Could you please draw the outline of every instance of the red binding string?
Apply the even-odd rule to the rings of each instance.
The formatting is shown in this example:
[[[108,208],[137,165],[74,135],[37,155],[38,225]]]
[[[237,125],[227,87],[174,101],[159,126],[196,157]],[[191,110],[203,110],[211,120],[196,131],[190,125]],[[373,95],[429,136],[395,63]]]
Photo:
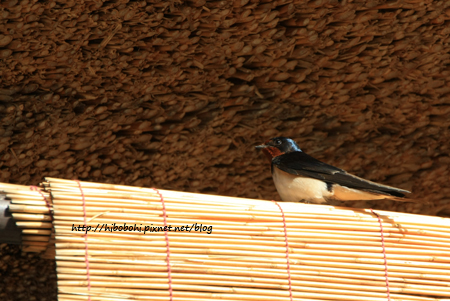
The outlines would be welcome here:
[[[84,235],[85,245],[85,260],[87,275],[88,300],[90,301],[91,300],[90,291],[91,287],[90,278],[90,272],[88,254],[88,252],[87,231],[86,230]],[[81,186],[81,183],[77,180],[73,180],[77,182],[81,193],[82,198],[83,214],[84,222],[84,226],[87,227],[86,209],[86,205],[85,196]]]
[[[383,254],[384,258],[385,270],[385,274],[387,293],[387,299],[390,301],[390,291],[389,287],[388,270],[387,260],[384,241],[384,236],[382,222],[380,217],[377,213],[372,210],[374,209],[370,209],[371,211],[378,219],[380,227],[381,239]]]
[[[46,205],[48,209],[50,218],[52,223],[53,223],[54,220],[52,207],[51,206],[48,200],[42,192],[40,188],[36,186],[30,186],[30,190],[35,191],[36,191],[42,196],[46,203]]]
[[[161,200],[163,211],[163,215],[164,225],[165,231],[164,231],[166,243],[167,261],[168,278],[169,290],[170,301],[174,300],[173,299],[172,284],[171,270],[170,259],[170,247],[168,234],[167,227],[167,216],[165,204],[164,199],[162,195],[159,190],[155,188],[150,188],[153,189],[159,195]]]
[[[289,246],[288,242],[287,229],[284,212],[282,208],[279,203],[272,200],[279,208],[281,212],[283,221],[284,232],[285,236],[286,250],[287,268],[288,278],[289,288],[289,292],[290,300],[293,301],[292,289],[291,282],[290,264],[289,257]]]

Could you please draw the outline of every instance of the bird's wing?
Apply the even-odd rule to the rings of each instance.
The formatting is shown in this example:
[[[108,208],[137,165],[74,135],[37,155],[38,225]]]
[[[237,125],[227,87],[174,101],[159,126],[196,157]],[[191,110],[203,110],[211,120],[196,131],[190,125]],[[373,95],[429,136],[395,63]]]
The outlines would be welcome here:
[[[351,188],[363,190],[370,192],[392,195],[398,197],[403,197],[405,193],[410,193],[409,191],[369,181],[350,174],[343,170],[328,164],[322,162],[302,152],[291,152],[273,158],[272,163],[274,165],[278,168],[288,173],[301,176],[309,177]]]

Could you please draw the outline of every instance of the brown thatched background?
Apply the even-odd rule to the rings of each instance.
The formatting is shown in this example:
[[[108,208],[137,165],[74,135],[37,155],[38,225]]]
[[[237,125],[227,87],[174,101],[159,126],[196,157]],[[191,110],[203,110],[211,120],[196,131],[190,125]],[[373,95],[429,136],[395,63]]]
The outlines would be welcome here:
[[[293,137],[304,151],[317,158],[368,179],[412,190],[414,198],[431,200],[429,205],[385,202],[352,205],[437,215],[450,215],[450,155],[450,1],[410,0],[386,1],[371,0],[259,1],[255,0],[217,1],[68,1],[6,0],[0,2],[0,182],[37,184],[46,176],[133,185],[265,199],[278,199],[270,174],[268,161],[252,147],[271,137],[279,135]],[[54,274],[32,292],[19,273],[14,273],[13,266],[29,267],[38,265],[11,247],[1,246],[0,272],[18,286],[0,287],[0,299],[8,300],[54,300],[56,295],[48,293],[49,287],[56,293]]]

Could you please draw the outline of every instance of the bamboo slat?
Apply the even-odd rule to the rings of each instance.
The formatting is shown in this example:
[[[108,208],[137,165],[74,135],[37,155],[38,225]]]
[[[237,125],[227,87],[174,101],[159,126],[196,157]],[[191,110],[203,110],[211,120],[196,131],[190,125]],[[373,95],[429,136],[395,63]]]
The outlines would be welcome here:
[[[180,300],[290,300],[290,293],[293,300],[353,300],[370,301],[387,300],[386,265],[388,272],[390,300],[421,301],[442,300],[450,295],[450,219],[377,210],[375,216],[370,210],[328,206],[273,202],[117,185],[47,178],[37,191],[31,191],[28,186],[0,184],[0,188],[12,202],[10,208],[17,223],[24,233],[24,251],[42,252],[57,259],[59,300],[113,300],[127,300],[131,299],[166,300]],[[130,231],[107,230],[106,227],[126,225],[135,227]],[[180,231],[183,226],[189,230]]]

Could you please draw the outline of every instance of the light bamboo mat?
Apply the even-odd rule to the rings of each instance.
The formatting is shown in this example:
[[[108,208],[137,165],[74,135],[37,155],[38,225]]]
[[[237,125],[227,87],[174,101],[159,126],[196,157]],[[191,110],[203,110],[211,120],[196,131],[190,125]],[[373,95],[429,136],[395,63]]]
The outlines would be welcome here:
[[[450,219],[392,212],[294,203],[284,203],[115,185],[47,178],[40,188],[0,183],[0,190],[5,191],[12,204],[10,208],[17,223],[24,231],[24,251],[45,252],[48,257],[54,255],[57,261],[59,301],[80,300],[343,300],[373,301],[390,300],[420,301],[445,300],[450,296]],[[124,226],[137,226],[131,231],[105,231],[105,226]],[[89,231],[81,231],[84,225],[91,227]]]

